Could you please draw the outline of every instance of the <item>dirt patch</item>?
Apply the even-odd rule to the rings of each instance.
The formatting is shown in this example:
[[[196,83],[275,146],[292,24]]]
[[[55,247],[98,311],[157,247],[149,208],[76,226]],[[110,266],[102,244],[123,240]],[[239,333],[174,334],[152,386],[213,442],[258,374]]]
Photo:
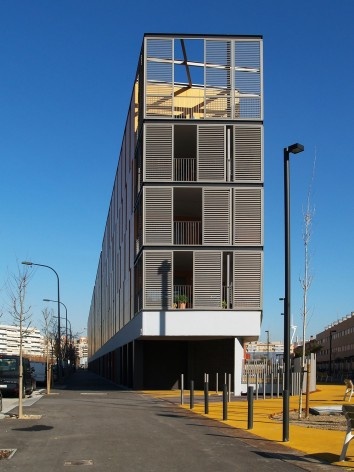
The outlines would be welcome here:
[[[308,418],[305,418],[305,413],[302,414],[302,418],[300,419],[297,411],[291,411],[289,414],[289,418],[290,424],[293,424],[307,428],[331,430],[346,431],[347,424],[345,416],[341,414],[323,414],[318,415],[310,414]],[[277,414],[271,415],[271,419],[277,422],[282,422],[283,418],[282,412]]]
[[[5,459],[10,459],[13,455],[15,453],[16,449],[0,449],[0,460]]]

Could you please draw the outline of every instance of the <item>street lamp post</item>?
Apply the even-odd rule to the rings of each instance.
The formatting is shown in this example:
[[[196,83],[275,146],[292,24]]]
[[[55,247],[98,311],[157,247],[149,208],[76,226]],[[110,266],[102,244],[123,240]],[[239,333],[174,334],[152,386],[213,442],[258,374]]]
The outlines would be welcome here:
[[[270,358],[270,337],[269,330],[266,330],[265,333],[267,333],[267,359],[269,362]]]
[[[291,307],[290,264],[290,168],[289,164],[290,154],[296,154],[301,152],[304,150],[304,146],[298,143],[296,143],[284,149],[284,194],[285,238],[285,286],[284,309],[284,360],[285,368],[283,398],[283,442],[289,442],[289,402],[290,380],[290,325]]]
[[[35,263],[28,261],[23,261],[22,264],[30,266],[38,266],[47,268],[53,271],[55,274],[57,278],[57,299],[58,325],[58,358],[57,362],[58,372],[58,380],[62,379],[61,378],[61,360],[60,339],[60,289],[59,276],[55,269],[47,265],[46,265]]]
[[[65,304],[63,302],[59,301],[59,302],[63,307],[64,305],[65,311],[65,331],[65,337],[66,335],[65,342],[66,347],[67,345],[67,341],[68,327],[68,323],[67,308]],[[51,302],[58,303],[58,300],[44,299],[42,300],[46,302]]]
[[[332,337],[333,333],[336,333],[336,330],[331,330],[330,333],[330,339],[329,356],[329,374],[331,377],[332,373]]]

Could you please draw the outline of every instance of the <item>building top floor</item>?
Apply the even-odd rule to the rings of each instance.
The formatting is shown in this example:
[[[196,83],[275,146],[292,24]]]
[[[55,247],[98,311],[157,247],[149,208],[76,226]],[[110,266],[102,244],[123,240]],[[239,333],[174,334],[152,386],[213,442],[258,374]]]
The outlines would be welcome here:
[[[263,70],[262,36],[207,35],[165,34],[145,34],[143,40],[133,92],[131,106],[134,110],[134,123],[136,132],[145,119],[220,120],[263,120]]]

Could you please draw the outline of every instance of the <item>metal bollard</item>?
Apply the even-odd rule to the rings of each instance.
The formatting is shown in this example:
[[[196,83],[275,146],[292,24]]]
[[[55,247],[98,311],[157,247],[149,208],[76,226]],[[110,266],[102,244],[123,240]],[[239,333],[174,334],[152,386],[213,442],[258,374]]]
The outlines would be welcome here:
[[[194,407],[194,382],[192,379],[190,382],[190,409],[193,409]]]
[[[247,390],[248,411],[248,424],[247,429],[253,429],[253,403],[254,399],[253,394],[253,387],[251,386],[249,386]]]
[[[227,403],[228,405],[227,390],[227,386],[225,383],[223,386],[223,419],[224,421],[228,419],[228,410]]]
[[[181,374],[181,381],[180,379],[181,385],[181,405],[185,404],[184,403],[184,374]]]
[[[209,412],[209,402],[208,389],[209,391],[208,383],[209,382],[205,381],[204,386],[204,410],[205,414],[208,414]]]

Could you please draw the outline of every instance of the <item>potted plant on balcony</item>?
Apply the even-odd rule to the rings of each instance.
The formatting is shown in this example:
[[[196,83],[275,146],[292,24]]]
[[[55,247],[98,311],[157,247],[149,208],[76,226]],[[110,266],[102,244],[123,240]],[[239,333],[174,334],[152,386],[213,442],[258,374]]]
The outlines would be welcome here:
[[[224,300],[222,302],[222,308],[225,309],[227,308],[227,302],[228,301]]]
[[[188,301],[189,300],[187,296],[183,294],[180,294],[175,297],[175,303],[179,304],[178,305],[178,308],[183,309],[185,309]]]

